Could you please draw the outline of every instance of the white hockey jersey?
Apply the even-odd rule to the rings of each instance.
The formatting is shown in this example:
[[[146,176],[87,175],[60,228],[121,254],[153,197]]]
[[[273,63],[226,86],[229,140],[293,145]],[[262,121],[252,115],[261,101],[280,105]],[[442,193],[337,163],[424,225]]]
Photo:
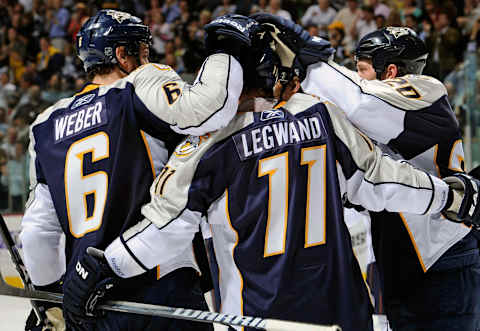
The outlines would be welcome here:
[[[337,105],[344,111],[350,121],[363,132],[376,141],[384,152],[397,159],[405,159],[413,165],[435,176],[443,177],[456,172],[463,171],[464,156],[460,130],[454,114],[448,102],[446,89],[441,82],[431,77],[420,75],[410,75],[382,81],[361,79],[356,72],[349,70],[331,61],[310,66],[302,87],[306,93],[312,93]],[[383,239],[384,246],[375,251],[384,255],[384,262],[390,259],[392,278],[399,277],[391,285],[408,282],[409,277],[414,282],[413,274],[426,272],[449,249],[469,233],[470,229],[464,225],[446,221],[441,215],[415,215],[407,213],[371,213],[373,237]]]

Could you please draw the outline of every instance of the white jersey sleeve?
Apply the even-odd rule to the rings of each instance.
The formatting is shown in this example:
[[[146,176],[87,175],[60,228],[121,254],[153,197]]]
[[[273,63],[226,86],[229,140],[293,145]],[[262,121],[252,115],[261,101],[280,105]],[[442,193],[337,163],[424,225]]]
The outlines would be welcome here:
[[[142,66],[125,78],[119,81],[117,85],[132,84],[136,95],[148,110],[155,116],[164,122],[168,123],[175,132],[185,134],[201,135],[218,129],[227,125],[237,111],[239,98],[243,87],[243,71],[237,60],[226,54],[215,54],[208,57],[203,64],[198,75],[195,83],[191,85],[182,80],[178,74],[171,68],[167,66],[153,63]]]
[[[342,109],[352,123],[368,136],[378,142],[386,144],[403,132],[405,115],[407,111],[414,111],[428,107],[442,96],[446,95],[446,90],[441,82],[431,77],[419,75],[409,75],[389,80],[369,80],[363,79],[355,72],[330,61],[326,63],[320,63],[309,66],[306,78],[302,83],[302,87],[305,92],[316,95],[335,104]]]
[[[151,188],[152,201],[142,208],[142,214],[149,219],[122,236],[127,247],[120,240],[116,240],[106,249],[105,256],[116,273],[123,277],[131,277],[143,272],[141,264],[148,266],[163,263],[180,258],[187,244],[198,229],[203,216],[188,203],[195,204],[193,196],[198,183],[194,181],[194,176],[203,157],[213,145],[226,140],[233,133],[238,131],[252,123],[253,117],[252,113],[243,113],[236,116],[226,128],[212,133],[207,137],[191,137],[178,146],[176,151],[167,164],[162,174],[156,178]],[[339,180],[342,192],[346,192],[350,201],[372,210],[380,210],[405,211],[418,214],[439,212],[446,202],[448,187],[443,181],[413,167],[407,163],[400,163],[383,154],[370,140],[351,125],[340,110],[333,105],[321,106],[311,96],[297,94],[284,107],[294,115],[317,104],[317,110],[328,111],[334,136],[336,155],[339,166]],[[204,195],[199,193],[195,198],[202,200]],[[304,103],[302,99],[309,99]]]
[[[31,195],[31,200],[22,220],[20,238],[23,248],[24,261],[30,277],[34,285],[41,286],[47,285],[59,280],[61,276],[65,273],[65,253],[62,238],[63,232],[56,214],[48,186],[40,183],[36,185],[34,190]]]

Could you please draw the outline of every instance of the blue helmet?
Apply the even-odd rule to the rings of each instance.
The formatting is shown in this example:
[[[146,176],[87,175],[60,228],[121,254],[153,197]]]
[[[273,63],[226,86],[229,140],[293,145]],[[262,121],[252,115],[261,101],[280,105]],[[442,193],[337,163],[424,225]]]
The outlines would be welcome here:
[[[115,53],[117,46],[125,46],[127,54],[135,56],[139,54],[139,47],[141,42],[151,44],[152,37],[149,28],[142,23],[141,19],[128,13],[109,9],[104,10],[100,10],[97,14],[86,21],[81,28],[77,35],[76,44],[77,55],[83,62],[85,71],[87,71],[95,65],[112,64],[118,63]]]

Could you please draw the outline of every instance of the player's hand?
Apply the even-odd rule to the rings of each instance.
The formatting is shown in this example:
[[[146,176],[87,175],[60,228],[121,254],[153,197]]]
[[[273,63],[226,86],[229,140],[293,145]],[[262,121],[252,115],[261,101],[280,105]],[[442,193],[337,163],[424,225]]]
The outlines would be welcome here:
[[[66,331],[65,321],[63,317],[62,307],[61,304],[47,302],[45,301],[34,301],[40,309],[45,312],[46,318],[47,316],[47,321],[39,322],[36,314],[33,309],[31,311],[27,319],[25,326],[25,331]],[[51,284],[43,286],[35,286],[36,290],[49,292],[62,293],[63,278]]]
[[[319,37],[313,37],[305,30],[300,26],[292,21],[271,14],[263,13],[258,13],[250,16],[262,25],[272,36],[275,41],[275,51],[279,56],[283,67],[291,69],[294,75],[298,76],[302,80],[305,78],[307,67],[311,64],[323,61],[328,61],[332,56],[335,51],[329,42]]]
[[[206,33],[205,43],[207,54],[224,53],[234,56],[240,63],[245,71],[245,64],[248,59],[249,51],[253,44],[252,39],[262,28],[255,20],[242,15],[224,15],[216,19],[203,27]]]
[[[442,179],[450,186],[450,192],[446,207],[442,213],[446,218],[452,221],[465,223],[467,225],[472,225],[477,228],[480,227],[480,197],[479,193],[480,185],[480,180],[464,173],[457,173],[451,176]]]
[[[63,305],[65,321],[69,330],[84,330],[88,329],[88,325],[93,322],[94,317],[101,317],[101,311],[95,310],[98,303],[117,283],[118,278],[110,268],[105,260],[103,256],[103,252],[90,246],[86,252],[80,257],[75,266],[75,270],[67,275],[63,289],[64,293]]]

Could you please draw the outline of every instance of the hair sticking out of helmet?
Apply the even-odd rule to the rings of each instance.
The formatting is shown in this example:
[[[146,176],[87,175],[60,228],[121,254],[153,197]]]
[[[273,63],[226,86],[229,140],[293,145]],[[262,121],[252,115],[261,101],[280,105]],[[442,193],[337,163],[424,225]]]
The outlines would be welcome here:
[[[76,44],[77,55],[81,60],[87,73],[96,67],[107,66],[118,64],[118,60],[116,57],[116,48],[120,46],[125,46],[127,55],[138,56],[141,42],[151,46],[152,38],[149,28],[142,23],[141,19],[128,13],[109,9],[105,10],[101,10],[94,16],[85,22],[77,35]]]
[[[386,27],[370,33],[364,36],[359,42],[354,52],[356,61],[363,59],[370,59],[377,74],[378,79],[390,63],[398,66],[399,76],[407,74],[421,74],[426,64],[428,53],[424,43],[411,28],[404,27]]]

